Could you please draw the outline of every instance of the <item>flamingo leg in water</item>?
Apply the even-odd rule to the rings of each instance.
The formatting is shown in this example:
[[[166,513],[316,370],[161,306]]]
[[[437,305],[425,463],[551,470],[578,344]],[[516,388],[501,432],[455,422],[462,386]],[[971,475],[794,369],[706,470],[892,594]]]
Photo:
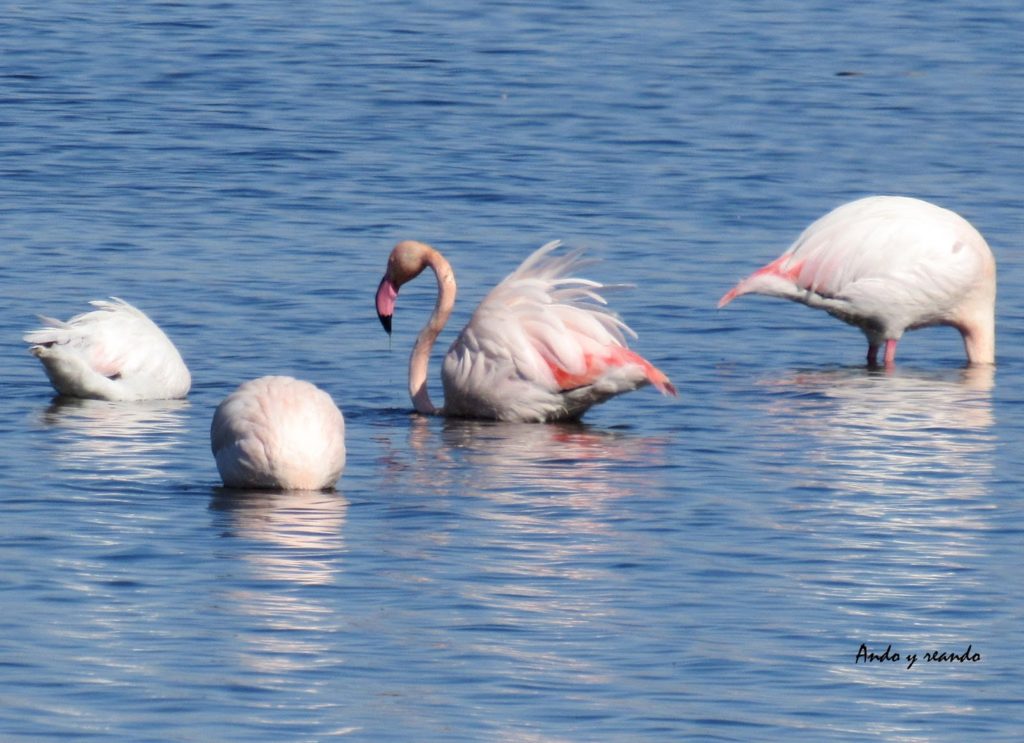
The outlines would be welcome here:
[[[872,367],[877,365],[877,357],[879,349],[879,344],[869,344],[867,355],[867,365]]]
[[[886,367],[891,367],[894,365],[897,340],[895,339],[887,339],[885,343],[885,348],[884,363]]]

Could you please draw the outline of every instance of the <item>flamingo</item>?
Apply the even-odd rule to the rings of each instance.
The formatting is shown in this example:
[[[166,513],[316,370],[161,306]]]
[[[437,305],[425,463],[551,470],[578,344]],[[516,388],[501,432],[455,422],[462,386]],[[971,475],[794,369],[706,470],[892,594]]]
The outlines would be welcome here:
[[[184,398],[192,385],[190,373],[174,344],[150,318],[132,305],[116,297],[89,302],[96,309],[78,315],[65,322],[40,315],[45,327],[26,333],[22,339],[31,345],[30,352],[40,360],[55,390],[63,396],[117,401]]]
[[[286,376],[265,376],[245,382],[223,400],[215,411],[211,426],[211,449],[224,485],[229,488],[296,490],[328,490],[334,487],[345,466],[346,454],[343,415],[328,394],[311,383]]]
[[[451,266],[438,250],[417,241],[402,241],[394,247],[376,294],[377,315],[389,335],[398,289],[430,266],[438,281],[436,306],[417,339],[409,361],[409,390],[416,412],[423,414],[523,422],[577,420],[593,405],[651,383],[665,395],[677,394],[667,376],[627,346],[623,334],[636,335],[621,319],[603,307],[602,283],[570,276],[572,271],[587,263],[579,250],[557,258],[550,255],[561,243],[553,240],[538,249],[484,298],[445,355],[441,373],[445,397],[443,408],[433,406],[426,384],[430,351],[453,309],[457,286]]]
[[[868,339],[867,364],[876,366],[879,348],[885,346],[884,363],[887,368],[893,367],[897,343],[905,331],[935,325],[951,325],[961,333],[969,364],[993,364],[995,355],[995,324],[996,266],[991,250],[977,230],[960,215],[923,200],[899,196],[869,196],[841,205],[811,224],[782,255],[738,283],[719,300],[719,309],[742,294],[755,293],[792,300],[823,310],[837,318],[860,328]]]

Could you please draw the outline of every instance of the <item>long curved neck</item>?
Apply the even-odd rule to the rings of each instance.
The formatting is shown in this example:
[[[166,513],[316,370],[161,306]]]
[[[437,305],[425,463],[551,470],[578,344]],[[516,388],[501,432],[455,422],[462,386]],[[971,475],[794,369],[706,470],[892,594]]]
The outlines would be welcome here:
[[[436,250],[430,249],[427,253],[425,259],[437,278],[438,293],[434,309],[428,321],[419,334],[410,357],[409,368],[409,392],[416,411],[422,414],[439,414],[441,410],[432,405],[427,388],[427,376],[430,354],[435,341],[449,318],[456,298],[456,283],[451,267],[445,258]]]
[[[974,324],[961,328],[965,349],[970,364],[993,364],[995,360],[995,342],[994,319],[990,317],[982,317]]]
[[[995,364],[995,307],[996,291],[994,262],[989,252],[984,278],[974,295],[962,307],[956,325],[961,332],[969,364]]]

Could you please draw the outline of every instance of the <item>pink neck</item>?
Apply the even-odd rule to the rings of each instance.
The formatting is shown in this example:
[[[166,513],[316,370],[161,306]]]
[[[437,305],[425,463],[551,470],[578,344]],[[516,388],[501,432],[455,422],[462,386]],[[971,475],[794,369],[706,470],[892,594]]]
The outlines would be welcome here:
[[[456,298],[456,283],[450,265],[438,251],[429,249],[424,259],[436,275],[438,286],[438,294],[433,312],[417,338],[409,361],[409,392],[416,412],[429,415],[440,414],[441,410],[433,405],[430,399],[427,386],[427,377],[430,353],[437,338],[450,316]]]
[[[994,329],[991,325],[979,327],[969,327],[962,330],[964,344],[969,363],[974,364],[993,364],[995,360],[995,344]]]

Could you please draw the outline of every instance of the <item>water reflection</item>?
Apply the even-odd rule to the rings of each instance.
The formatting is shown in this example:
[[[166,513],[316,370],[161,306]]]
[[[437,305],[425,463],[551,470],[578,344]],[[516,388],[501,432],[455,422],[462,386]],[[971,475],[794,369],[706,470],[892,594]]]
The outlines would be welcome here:
[[[505,663],[520,671],[516,683],[571,683],[585,689],[613,683],[615,677],[599,642],[586,651],[536,645],[537,638],[555,636],[630,613],[631,607],[613,587],[630,581],[622,566],[654,563],[662,553],[663,514],[676,495],[662,477],[667,468],[669,443],[661,438],[568,424],[515,424],[417,418],[410,421],[403,437],[389,443],[385,457],[391,513],[383,526],[392,528],[387,541],[391,577],[402,585],[427,586],[448,596],[447,604],[426,606],[443,620],[445,642],[457,658],[480,658],[482,663]],[[510,631],[480,632],[480,627]]]
[[[604,430],[577,423],[553,424],[523,424],[451,419],[439,422],[417,415],[410,422],[404,456],[392,450],[385,462],[387,476],[396,481],[412,477],[417,484],[432,490],[454,488],[460,493],[555,494],[566,503],[596,506],[606,499],[616,499],[651,490],[651,475],[666,465],[668,443],[664,438],[636,435],[630,432]]]
[[[216,489],[210,505],[224,537],[232,540],[229,556],[234,564],[244,566],[245,578],[227,582],[233,587],[224,592],[219,603],[223,610],[243,623],[236,633],[240,641],[236,648],[240,664],[257,673],[275,674],[308,670],[318,657],[325,657],[331,649],[327,641],[337,622],[334,610],[321,600],[323,595],[306,589],[329,585],[336,581],[340,554],[344,549],[343,531],[348,505],[339,492],[289,492],[247,491]]]
[[[336,556],[344,549],[343,530],[348,504],[338,492],[301,491],[289,492],[263,491],[245,491],[218,489],[211,502],[210,509],[226,516],[224,537],[239,537],[253,543],[254,548],[240,553],[259,578],[312,585],[324,585],[332,581],[336,568]]]
[[[994,367],[971,367],[945,375],[851,369],[801,372],[761,383],[770,393],[763,409],[780,432],[795,441],[808,440],[807,457],[793,457],[790,449],[778,451],[779,461],[800,462],[799,478],[846,492],[902,494],[924,497],[943,496],[972,497],[987,494],[986,476],[992,474],[994,445],[992,399]]]
[[[417,416],[410,420],[401,438],[383,439],[385,483],[380,491],[389,494],[390,519],[386,525],[395,530],[391,550],[412,568],[404,579],[414,582],[422,581],[420,556],[440,546],[464,552],[469,560],[464,590],[472,590],[472,601],[495,607],[508,605],[510,596],[519,611],[555,610],[553,616],[568,608],[556,593],[520,582],[542,577],[570,580],[597,580],[607,578],[615,558],[623,550],[621,521],[635,511],[639,520],[645,518],[644,507],[630,502],[664,497],[658,477],[666,468],[667,444],[658,438],[592,428],[581,424],[515,424],[449,419],[444,421]],[[408,540],[408,516],[424,513],[432,515],[427,542]]]
[[[992,578],[977,568],[988,563],[987,536],[995,526],[996,504],[992,502],[996,444],[992,397],[995,369],[980,367],[942,374],[849,370],[802,372],[763,382],[769,423],[790,446],[780,448],[771,459],[795,488],[788,508],[775,515],[776,532],[798,537],[802,556],[815,567],[793,576],[801,594],[813,596],[817,605],[830,607],[827,616],[844,618],[827,631],[847,634],[851,661],[832,664],[828,671],[858,683],[885,689],[930,683],[925,672],[908,673],[901,663],[890,673],[869,672],[851,662],[861,641],[882,645],[871,650],[881,653],[889,642],[903,653],[956,648],[984,641],[978,617],[987,615],[985,586]],[[945,668],[946,675],[967,670]],[[932,713],[948,710],[926,706]]]
[[[143,481],[167,476],[173,465],[173,450],[181,445],[186,433],[186,412],[190,404],[186,400],[150,401],[129,403],[57,397],[40,415],[40,423],[58,431],[61,448],[56,460],[58,466],[71,472],[73,477],[85,480]]]

